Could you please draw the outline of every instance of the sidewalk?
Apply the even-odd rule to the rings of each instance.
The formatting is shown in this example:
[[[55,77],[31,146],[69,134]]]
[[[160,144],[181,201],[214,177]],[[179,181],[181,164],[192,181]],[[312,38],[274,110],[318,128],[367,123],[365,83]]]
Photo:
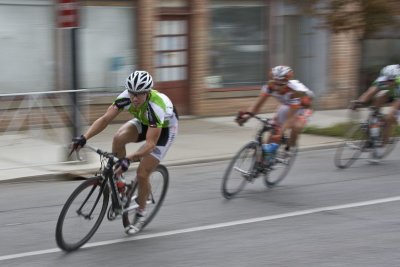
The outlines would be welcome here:
[[[0,135],[0,145],[1,149],[0,162],[0,181],[11,180],[25,180],[62,178],[91,174],[100,167],[97,154],[87,150],[82,150],[81,156],[85,158],[85,162],[65,161],[66,151],[65,143],[69,135],[69,128],[58,128],[45,130],[41,129]],[[234,116],[227,117],[197,118],[185,117],[181,119],[177,138],[163,162],[166,166],[170,166],[205,162],[228,159],[232,157],[245,143],[253,138],[258,125],[256,120],[250,120],[245,126],[241,127],[234,123]],[[312,117],[309,125],[324,127],[340,122],[344,122],[349,120],[348,110],[331,110],[329,111],[317,111]],[[340,139],[331,137],[308,135],[303,134],[300,138],[299,143],[300,151],[313,149],[333,147],[339,143]],[[115,131],[119,128],[121,124],[114,124],[90,140],[90,144],[105,150],[110,150],[112,137]],[[133,151],[138,148],[138,144],[129,144],[126,151]]]

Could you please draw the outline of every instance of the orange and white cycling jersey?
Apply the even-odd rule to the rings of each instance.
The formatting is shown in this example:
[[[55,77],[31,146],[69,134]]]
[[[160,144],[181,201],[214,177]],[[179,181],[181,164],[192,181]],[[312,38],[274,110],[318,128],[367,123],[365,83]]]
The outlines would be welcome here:
[[[311,101],[314,96],[313,92],[308,88],[304,84],[297,80],[289,80],[287,84],[283,90],[278,91],[273,89],[272,82],[270,82],[266,85],[261,88],[261,95],[271,96],[275,98],[279,102],[284,105],[287,105],[293,107],[308,107],[311,105]]]
[[[273,96],[276,100],[282,104],[282,105],[277,108],[276,113],[276,120],[279,125],[282,125],[287,119],[289,109],[296,109],[296,114],[297,118],[305,123],[307,122],[312,114],[311,106],[312,100],[314,96],[313,92],[302,83],[297,80],[289,80],[285,87],[278,92],[277,90],[274,90],[270,83],[262,87],[261,94],[269,96]]]

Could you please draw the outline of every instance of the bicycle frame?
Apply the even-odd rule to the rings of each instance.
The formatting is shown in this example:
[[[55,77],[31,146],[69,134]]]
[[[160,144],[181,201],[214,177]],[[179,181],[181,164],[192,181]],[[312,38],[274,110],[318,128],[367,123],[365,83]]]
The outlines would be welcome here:
[[[370,163],[379,163],[379,161],[389,155],[396,145],[397,139],[392,134],[394,133],[387,133],[386,130],[387,125],[384,117],[385,115],[379,112],[379,108],[370,105],[367,118],[356,124],[351,127],[346,134],[345,139],[337,148],[335,155],[334,162],[337,167],[342,169],[350,167],[355,161],[361,157],[362,153],[369,153],[367,157],[370,159]],[[353,101],[352,103],[358,103]],[[388,136],[384,135],[388,134]]]
[[[228,166],[222,179],[221,190],[222,194],[226,199],[230,199],[242,190],[247,182],[252,182],[262,174],[265,186],[269,188],[276,186],[287,174],[293,163],[297,153],[297,149],[295,146],[292,153],[287,152],[287,148],[281,145],[287,145],[287,138],[281,141],[277,150],[271,158],[265,160],[262,146],[264,143],[264,135],[268,132],[275,135],[274,131],[279,127],[274,121],[274,119],[266,118],[264,119],[253,114],[247,113],[252,117],[260,121],[262,125],[256,132],[254,139],[248,142],[234,155]]]
[[[274,122],[275,120],[274,119],[266,118],[262,118],[256,115],[252,114],[251,115],[252,117],[257,119],[258,120],[262,123],[262,125],[256,133],[255,138],[255,140],[258,144],[259,149],[258,149],[257,153],[257,157],[260,162],[263,161],[262,156],[263,158],[263,154],[261,146],[265,142],[263,141],[264,135],[265,133],[274,131],[277,127],[280,127]],[[267,168],[269,166],[263,166],[263,169]],[[258,171],[262,171],[259,169],[255,170]],[[287,140],[286,138],[284,142],[288,141]],[[279,144],[282,145],[286,143],[284,143]],[[256,176],[259,174],[255,174]]]
[[[269,118],[264,119],[255,115],[252,116],[262,123],[262,127],[256,132],[255,140],[261,144],[263,143],[263,134],[274,129],[275,125],[272,123],[273,119],[267,119]]]
[[[139,205],[136,200],[139,193],[138,187],[138,183],[135,179],[130,183],[126,185],[126,190],[122,193],[118,189],[114,171],[115,165],[118,160],[112,153],[105,152],[86,144],[85,147],[90,149],[100,155],[101,167],[95,175],[82,182],[71,194],[68,198],[63,207],[58,218],[56,228],[56,241],[58,246],[65,251],[72,251],[77,249],[84,245],[95,233],[102,222],[106,214],[109,222],[121,216],[123,225],[125,230],[136,222],[136,213],[131,215],[130,211],[136,210]],[[155,191],[151,192],[146,204],[154,204],[147,208],[147,215],[142,225],[141,229],[151,222],[163,203],[168,187],[169,176],[167,168],[160,163],[153,171],[149,181],[154,187]],[[82,234],[75,234],[82,231]]]
[[[102,183],[101,188],[97,197],[89,214],[84,216],[89,218],[97,205],[100,198],[106,188],[108,183],[111,190],[110,194],[111,194],[112,209],[115,211],[120,209],[121,214],[136,207],[130,207],[129,209],[125,209],[123,205],[123,201],[119,195],[117,187],[115,181],[113,168],[118,159],[114,155],[91,146],[88,144],[84,147],[86,147],[100,155],[102,157],[107,159],[106,165],[101,167],[101,176],[103,179]],[[81,215],[80,211],[85,205],[87,201],[91,196],[94,190],[94,187],[86,198],[77,212]],[[107,219],[110,219],[109,215]]]

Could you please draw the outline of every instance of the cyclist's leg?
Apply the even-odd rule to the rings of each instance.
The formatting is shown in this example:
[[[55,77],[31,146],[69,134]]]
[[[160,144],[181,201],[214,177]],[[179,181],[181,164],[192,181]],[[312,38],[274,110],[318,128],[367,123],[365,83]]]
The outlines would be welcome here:
[[[146,218],[145,210],[146,206],[146,203],[150,193],[151,187],[149,180],[150,175],[155,169],[159,165],[159,160],[150,154],[142,157],[136,172],[136,179],[138,187],[138,191],[137,200],[139,206],[136,210],[135,220],[131,222],[132,224],[125,227],[125,232],[128,234],[134,234],[138,233],[142,229],[145,224]]]
[[[398,99],[393,101],[390,109],[388,113],[385,117],[386,126],[385,126],[383,134],[383,140],[384,144],[388,144],[386,143],[388,142],[393,130],[393,128],[397,123],[397,114],[400,109],[400,99]]]
[[[379,108],[383,106],[387,103],[389,103],[393,101],[394,100],[389,97],[389,90],[382,90],[378,92],[374,98],[373,103],[375,107]],[[384,146],[387,142],[389,137],[389,134],[392,128],[392,119],[389,118],[392,117],[388,114],[389,115],[386,115],[384,119],[385,121],[385,127],[383,130],[383,144]],[[388,112],[391,113],[391,112],[392,111]]]
[[[281,142],[281,138],[283,133],[281,128],[284,123],[287,119],[287,115],[289,111],[290,107],[288,105],[284,105],[282,104],[277,108],[276,113],[274,119],[277,124],[280,128],[278,130],[274,135],[270,135],[267,141],[267,143],[271,143],[271,142],[280,144]]]
[[[297,144],[297,140],[299,135],[304,127],[308,121],[309,118],[312,113],[310,109],[306,109],[302,108],[294,111],[295,112],[294,119],[290,121],[292,122],[287,122],[289,114],[291,111],[290,107],[287,105],[283,105],[278,109],[277,114],[277,118],[279,125],[281,125],[285,124],[285,131],[287,130],[290,132],[288,146],[289,144],[289,147],[298,145]],[[282,134],[284,134],[283,131]]]
[[[126,156],[126,144],[133,142],[138,142],[144,140],[141,123],[136,119],[132,119],[121,126],[115,134],[113,138],[112,145],[112,152],[115,153],[118,158],[122,158]]]
[[[276,121],[281,127],[283,124],[287,119],[287,115],[290,108],[288,105],[284,105],[282,104],[277,108],[275,118]]]
[[[146,202],[148,198],[150,191],[149,177],[150,175],[158,165],[160,161],[152,155],[150,154],[145,156],[141,159],[141,160],[137,170],[137,174],[136,178],[138,183],[138,197],[139,211],[144,212],[144,211],[146,207]]]
[[[296,115],[296,119],[293,124],[292,127],[289,143],[290,146],[297,146],[297,141],[301,132],[302,132],[304,128],[307,124],[311,115],[312,115],[312,110],[310,109],[300,109]]]
[[[159,164],[166,155],[169,149],[174,142],[177,134],[178,128],[177,126],[167,128],[163,128],[158,141],[154,150],[150,154],[145,156],[142,158],[137,170],[137,176],[139,196],[138,195],[139,210],[144,211],[146,207],[146,203],[151,187],[150,189],[149,179],[150,175]]]
[[[145,223],[145,215],[146,206],[149,195],[151,191],[150,176],[159,164],[162,159],[166,156],[167,152],[174,141],[177,134],[177,126],[167,128],[163,128],[155,149],[149,154],[141,158],[141,160],[137,169],[136,178],[138,185],[138,202],[139,206],[136,212],[136,215],[138,219],[135,224],[126,228],[126,232],[129,234],[134,234],[140,231]]]

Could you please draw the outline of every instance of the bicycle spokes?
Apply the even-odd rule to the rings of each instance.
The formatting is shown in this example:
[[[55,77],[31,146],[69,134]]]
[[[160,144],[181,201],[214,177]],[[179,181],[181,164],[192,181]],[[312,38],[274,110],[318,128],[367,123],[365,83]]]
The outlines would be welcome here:
[[[297,155],[297,147],[291,147],[290,151],[286,150],[285,146],[280,146],[272,162],[268,168],[268,170],[265,174],[264,179],[265,185],[270,188],[275,186],[279,183],[285,178],[292,166]]]
[[[105,184],[101,182],[101,177],[94,177],[88,179],[77,187],[68,199],[63,208],[58,219],[56,229],[56,240],[59,247],[66,251],[71,251],[77,249],[89,240],[101,223],[103,219],[107,209],[109,198],[109,191]]]

